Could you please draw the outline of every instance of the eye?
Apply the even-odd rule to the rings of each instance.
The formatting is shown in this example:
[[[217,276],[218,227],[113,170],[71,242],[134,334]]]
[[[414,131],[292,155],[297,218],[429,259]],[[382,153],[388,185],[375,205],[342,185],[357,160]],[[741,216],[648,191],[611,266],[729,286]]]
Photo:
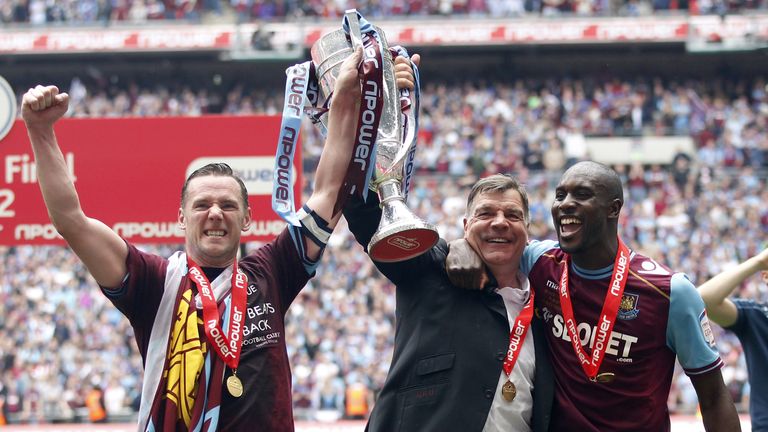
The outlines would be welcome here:
[[[485,210],[481,210],[476,212],[474,217],[477,219],[486,219],[490,216],[490,212],[489,212]]]

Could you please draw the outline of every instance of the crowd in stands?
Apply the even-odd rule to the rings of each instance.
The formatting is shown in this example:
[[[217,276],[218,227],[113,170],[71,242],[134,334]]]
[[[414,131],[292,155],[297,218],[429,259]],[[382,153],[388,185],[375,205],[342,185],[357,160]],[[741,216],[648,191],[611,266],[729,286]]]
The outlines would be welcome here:
[[[385,0],[228,0],[0,0],[0,24],[23,24],[35,26],[54,25],[108,25],[116,23],[142,24],[164,20],[199,22],[209,18],[213,20],[263,21],[329,18],[341,17],[346,9],[356,8],[368,17],[384,18],[397,17],[472,17],[565,16],[634,16],[673,12],[697,14],[720,14],[763,9],[767,6],[762,1],[740,0],[729,1],[721,0]]]
[[[692,137],[696,147],[692,153],[679,153],[669,164],[649,165],[631,163],[614,166],[624,178],[626,199],[620,231],[631,247],[686,273],[698,284],[768,246],[768,99],[765,82],[690,82],[602,80],[598,82],[570,80],[532,81],[426,85],[423,92],[420,137],[417,152],[418,171],[409,202],[415,212],[437,226],[446,240],[461,236],[467,189],[479,176],[496,172],[512,172],[523,180],[531,196],[532,238],[555,238],[549,214],[553,185],[567,165],[590,156],[585,150],[585,135],[684,135]],[[128,322],[107,301],[76,257],[64,247],[0,247],[0,400],[11,421],[32,422],[55,419],[86,420],[85,397],[95,389],[103,391],[108,415],[114,420],[130,418],[135,408],[143,371]],[[309,283],[289,311],[286,332],[293,372],[296,418],[331,419],[347,415],[344,398],[362,388],[365,398],[372,404],[389,368],[395,324],[393,286],[379,274],[342,223],[332,238],[316,277]],[[132,86],[121,89],[91,88],[76,80],[70,87],[73,116],[177,115],[279,113],[283,96],[239,86],[226,93]],[[726,364],[723,375],[741,411],[749,395],[743,354],[737,338],[716,328],[718,344]],[[687,377],[678,370],[668,404],[673,412],[692,413],[696,408],[696,396]],[[310,178],[322,141],[313,127],[304,128],[304,169]],[[739,295],[768,301],[766,285],[755,278],[743,286]],[[175,247],[146,246],[168,256]]]

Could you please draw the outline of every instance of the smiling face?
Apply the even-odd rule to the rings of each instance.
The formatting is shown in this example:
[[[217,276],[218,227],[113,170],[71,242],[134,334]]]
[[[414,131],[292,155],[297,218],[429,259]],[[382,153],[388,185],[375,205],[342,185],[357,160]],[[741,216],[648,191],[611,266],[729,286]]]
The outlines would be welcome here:
[[[574,166],[564,174],[555,191],[555,199],[552,205],[551,212],[561,250],[572,255],[577,264],[590,268],[605,263],[611,263],[616,252],[618,216],[622,205],[620,181],[612,175],[612,171],[600,165],[592,163],[582,163]]]
[[[527,229],[527,215],[520,193],[512,188],[505,191],[493,191],[482,192],[475,196],[468,210],[468,216],[464,221],[465,237],[501,284],[505,274],[517,269],[524,248],[528,240]]]
[[[240,186],[234,178],[220,175],[206,175],[193,178],[188,182],[181,208],[179,210],[179,224],[185,232],[186,251],[197,264],[203,267],[225,267],[233,262],[237,254],[241,233],[249,227],[251,219],[250,211],[242,202]]]

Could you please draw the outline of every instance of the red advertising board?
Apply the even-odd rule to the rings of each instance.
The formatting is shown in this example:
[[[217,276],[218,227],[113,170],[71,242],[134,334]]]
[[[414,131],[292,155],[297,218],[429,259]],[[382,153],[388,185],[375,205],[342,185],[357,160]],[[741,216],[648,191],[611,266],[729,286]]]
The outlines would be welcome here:
[[[209,162],[227,162],[242,177],[248,189],[253,221],[252,228],[242,236],[245,241],[271,239],[284,228],[285,224],[271,209],[271,191],[274,156],[281,120],[276,117],[252,116],[235,117],[207,116],[203,117],[95,119],[61,119],[56,126],[58,139],[77,189],[83,209],[88,216],[101,220],[123,237],[134,243],[183,243],[183,234],[177,223],[181,187],[188,174]],[[38,186],[33,156],[23,123],[17,120],[9,134],[0,141],[0,245],[33,244],[64,244],[50,223]],[[301,198],[301,156],[298,148],[294,166],[295,174],[294,195]]]
[[[384,20],[375,22],[385,32],[389,42],[409,47],[428,46],[442,46],[558,44],[655,43],[684,43],[690,39],[715,36],[722,39],[751,37],[763,42],[768,35],[768,14],[761,10],[748,15],[715,16],[661,15],[641,17],[599,17],[483,19],[474,17],[470,19]],[[136,52],[238,51],[249,50],[248,42],[255,30],[271,34],[271,41],[278,53],[287,46],[310,48],[322,35],[340,28],[339,18],[315,22],[253,23],[224,25],[124,26],[116,28],[20,27],[0,30],[0,53],[5,54]],[[301,51],[295,51],[297,59],[302,56]]]

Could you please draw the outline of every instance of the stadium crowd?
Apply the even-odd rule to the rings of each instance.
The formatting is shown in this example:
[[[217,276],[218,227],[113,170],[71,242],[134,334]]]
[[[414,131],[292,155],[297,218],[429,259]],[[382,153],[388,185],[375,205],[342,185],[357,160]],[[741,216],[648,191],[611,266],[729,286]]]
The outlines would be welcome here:
[[[685,82],[608,80],[597,82],[571,80],[531,81],[426,85],[423,92],[417,175],[409,203],[415,212],[440,228],[442,236],[450,240],[461,235],[467,186],[486,173],[513,172],[524,181],[531,196],[532,238],[554,238],[549,213],[552,184],[569,164],[588,157],[583,137],[597,135],[689,135],[694,139],[694,153],[679,153],[669,165],[615,165],[625,181],[626,202],[620,231],[634,249],[661,258],[668,266],[685,271],[696,284],[768,247],[768,124],[768,99],[765,82]],[[87,420],[86,400],[92,392],[102,391],[107,412],[113,420],[128,420],[136,409],[143,369],[128,323],[100,292],[77,258],[64,247],[0,247],[0,400],[11,421]],[[287,335],[294,379],[293,395],[297,418],[332,419],[346,415],[345,396],[362,383],[366,398],[372,403],[385,377],[391,357],[394,326],[394,287],[382,278],[342,224],[332,238],[318,273],[289,310]],[[280,113],[281,96],[240,86],[220,95],[212,91],[131,86],[118,89],[88,87],[78,80],[70,85],[72,116],[178,115]],[[726,367],[722,373],[741,411],[749,396],[743,352],[736,337],[717,330],[717,339]],[[678,370],[668,404],[673,412],[690,413],[696,410],[696,395],[687,377]],[[321,139],[309,124],[304,133],[304,169],[309,179],[319,154]],[[754,278],[742,287],[740,296],[768,300],[766,286]],[[174,247],[149,247],[169,256]]]
[[[368,17],[384,18],[393,17],[435,17],[440,16],[489,17],[493,18],[527,16],[635,16],[668,13],[672,11],[695,14],[721,14],[763,9],[767,6],[761,1],[736,0],[732,1],[716,0],[504,0],[363,0],[348,1],[334,0],[90,0],[0,0],[0,23],[38,26],[47,25],[108,25],[117,23],[142,24],[164,20],[195,22],[206,20],[258,21],[293,20],[303,18],[336,18],[342,16],[346,9],[356,8]]]

